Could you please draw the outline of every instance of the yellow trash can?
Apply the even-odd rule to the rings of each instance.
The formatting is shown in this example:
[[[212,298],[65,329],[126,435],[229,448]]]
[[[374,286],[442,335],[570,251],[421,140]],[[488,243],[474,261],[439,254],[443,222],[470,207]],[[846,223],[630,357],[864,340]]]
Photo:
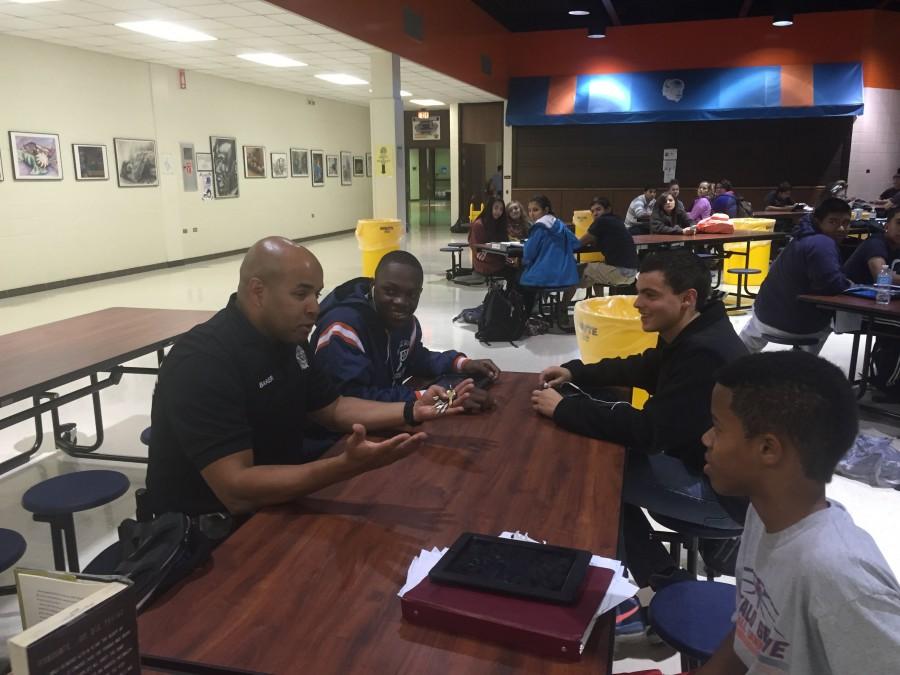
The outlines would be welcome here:
[[[593,222],[593,217],[590,210],[577,210],[573,212],[573,222],[575,229],[575,236],[579,239],[586,234],[590,226]],[[606,259],[602,253],[581,254],[580,259],[581,263],[592,262],[602,262]]]
[[[356,236],[361,255],[362,276],[373,277],[377,266],[383,256],[389,252],[400,248],[405,235],[405,228],[399,219],[359,219],[356,230]]]
[[[576,303],[574,313],[576,335],[583,363],[595,363],[605,358],[622,357],[640,353],[649,348],[657,346],[658,333],[649,333],[642,330],[638,311],[632,306],[636,296],[617,295],[608,297],[591,298]],[[634,388],[631,403],[640,409],[649,397],[645,390]]]
[[[480,203],[476,209],[475,205],[470,203],[469,208],[469,223],[474,222],[482,212],[484,208],[484,203]]]
[[[724,269],[723,284],[735,285],[739,282],[737,275],[732,274],[728,271],[733,268],[754,268],[760,270],[760,274],[751,275],[747,277],[747,286],[759,287],[768,274],[771,246],[771,240],[751,241],[749,260],[743,255],[746,251],[746,242],[725,244],[723,249],[740,255],[732,255],[724,261]],[[773,232],[776,219],[762,218],[734,218],[730,221],[736,230],[766,231]]]

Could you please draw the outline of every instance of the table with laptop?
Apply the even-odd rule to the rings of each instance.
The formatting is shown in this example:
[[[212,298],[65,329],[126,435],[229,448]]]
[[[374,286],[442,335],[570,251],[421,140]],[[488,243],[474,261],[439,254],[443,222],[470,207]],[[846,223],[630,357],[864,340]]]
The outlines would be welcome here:
[[[474,637],[404,619],[398,592],[404,584],[411,561],[423,551],[452,546],[464,532],[491,535],[518,530],[541,542],[616,557],[625,449],[620,446],[572,434],[533,412],[529,398],[538,381],[538,374],[505,372],[491,390],[498,406],[487,414],[439,419],[427,425],[428,440],[418,452],[386,469],[361,475],[290,504],[261,510],[214,552],[209,566],[160,598],[138,619],[141,653],[263,673],[437,673],[609,673],[612,661],[613,612],[600,616],[582,654],[564,654],[552,659],[498,643],[486,634]]]

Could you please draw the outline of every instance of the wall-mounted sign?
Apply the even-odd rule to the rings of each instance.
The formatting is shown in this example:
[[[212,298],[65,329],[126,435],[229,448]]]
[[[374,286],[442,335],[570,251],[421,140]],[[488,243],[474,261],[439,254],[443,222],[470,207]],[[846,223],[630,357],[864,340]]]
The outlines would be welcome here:
[[[437,141],[441,139],[440,120],[440,116],[429,116],[426,118],[421,118],[417,117],[412,119],[412,141]]]

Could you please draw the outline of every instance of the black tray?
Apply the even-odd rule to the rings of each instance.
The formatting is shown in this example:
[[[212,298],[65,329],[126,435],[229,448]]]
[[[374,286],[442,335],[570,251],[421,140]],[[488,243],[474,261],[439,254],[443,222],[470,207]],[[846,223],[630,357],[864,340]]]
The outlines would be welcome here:
[[[429,577],[433,582],[458,585],[561,604],[573,604],[578,598],[592,554],[584,550],[540,544],[472,533],[463,533],[430,571]]]

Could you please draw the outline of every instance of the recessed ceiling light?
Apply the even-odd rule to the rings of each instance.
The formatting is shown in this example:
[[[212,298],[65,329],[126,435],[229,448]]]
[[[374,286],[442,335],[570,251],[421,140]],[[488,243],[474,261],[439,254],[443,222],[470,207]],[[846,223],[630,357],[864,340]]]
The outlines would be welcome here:
[[[243,54],[238,54],[236,57],[263,65],[281,68],[290,67],[299,67],[306,66],[307,64],[279,54],[271,53],[247,53]]]
[[[401,89],[400,92],[400,96],[403,97],[410,97],[413,95],[412,93]]]
[[[330,74],[316,74],[315,77],[322,80],[341,85],[363,85],[368,84],[368,82],[352,75],[337,73]]]
[[[606,37],[606,27],[605,22],[598,20],[594,20],[589,25],[587,35],[589,38],[596,39],[601,39]]]
[[[569,7],[568,14],[575,16],[584,16],[590,14],[589,4],[582,0],[573,0],[569,2]]]
[[[785,27],[793,25],[793,13],[790,0],[779,0],[775,2],[772,25],[778,27]]]
[[[431,106],[442,106],[446,104],[441,101],[433,99],[410,99],[410,103],[426,107]]]
[[[173,23],[164,21],[149,20],[145,21],[127,22],[115,24],[118,27],[167,40],[178,42],[190,42],[213,41],[217,38],[193,29]]]

